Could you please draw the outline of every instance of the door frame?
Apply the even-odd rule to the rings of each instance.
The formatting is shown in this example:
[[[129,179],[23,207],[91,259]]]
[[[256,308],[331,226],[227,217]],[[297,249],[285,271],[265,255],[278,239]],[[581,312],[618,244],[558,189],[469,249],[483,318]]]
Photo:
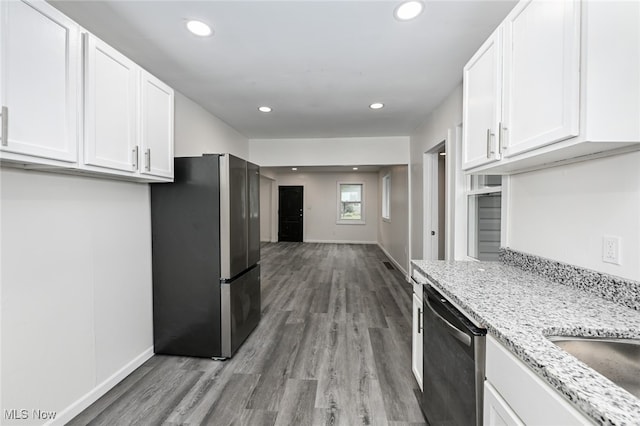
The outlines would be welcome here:
[[[438,205],[438,153],[442,148],[446,146],[446,140],[440,142],[428,151],[423,154],[423,258],[426,260],[438,260],[438,240],[440,237],[437,232],[435,235],[431,235],[432,230],[438,229],[439,218]]]
[[[275,208],[276,212],[275,219],[275,241],[280,243],[280,234],[279,230],[280,224],[280,187],[297,187],[302,188],[302,234],[301,243],[306,241],[305,223],[306,223],[304,210],[306,193],[304,185],[298,185],[282,184],[278,183],[275,187],[275,195],[276,199]]]

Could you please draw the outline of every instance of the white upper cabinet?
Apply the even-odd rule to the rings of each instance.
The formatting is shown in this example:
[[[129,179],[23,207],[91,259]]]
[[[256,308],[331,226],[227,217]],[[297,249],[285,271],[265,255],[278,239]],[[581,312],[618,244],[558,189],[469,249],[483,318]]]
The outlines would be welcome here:
[[[141,169],[141,173],[155,176],[173,178],[173,163],[174,129],[173,123],[174,111],[174,91],[152,75],[142,69],[141,76],[141,147],[144,160]]]
[[[466,169],[497,161],[500,157],[496,135],[499,131],[501,117],[502,95],[502,28],[498,28],[473,56],[464,68],[463,73],[463,102],[465,106],[463,119],[464,123],[463,132],[463,168]]]
[[[502,148],[507,158],[579,134],[580,13],[578,1],[521,1],[508,16],[502,25],[505,33],[503,79],[504,88],[502,130]]]
[[[2,139],[0,147],[0,157],[4,160],[23,162],[28,158],[30,162],[62,165],[77,162],[78,128],[78,112],[80,91],[80,56],[79,27],[71,20],[44,1],[16,1],[0,1],[0,15],[2,54],[0,61],[0,100],[2,107]]]
[[[571,0],[522,0],[514,8],[496,31],[464,68],[463,99],[463,169],[470,173],[493,174],[516,173],[561,164],[591,157],[615,154],[640,149],[640,27],[640,2],[618,1],[599,2]],[[487,70],[490,62],[496,67],[493,71]],[[494,77],[500,79],[495,88]],[[499,58],[491,57],[496,51]]]
[[[3,165],[45,169],[52,172],[78,172],[98,176],[147,182],[173,180],[173,163],[174,91],[115,49],[89,33],[45,1],[37,0],[0,1],[0,160]]]
[[[85,87],[84,164],[137,173],[138,156],[137,152],[138,140],[138,92],[139,67],[133,62],[105,43],[90,34],[85,34]]]

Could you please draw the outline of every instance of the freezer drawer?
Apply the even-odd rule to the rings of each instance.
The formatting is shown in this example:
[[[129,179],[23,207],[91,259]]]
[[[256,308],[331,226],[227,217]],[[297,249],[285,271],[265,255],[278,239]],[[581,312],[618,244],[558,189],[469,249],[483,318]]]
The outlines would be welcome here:
[[[221,324],[222,346],[222,357],[231,357],[258,324],[260,319],[261,311],[260,276],[260,265],[257,265],[233,280],[221,283]]]

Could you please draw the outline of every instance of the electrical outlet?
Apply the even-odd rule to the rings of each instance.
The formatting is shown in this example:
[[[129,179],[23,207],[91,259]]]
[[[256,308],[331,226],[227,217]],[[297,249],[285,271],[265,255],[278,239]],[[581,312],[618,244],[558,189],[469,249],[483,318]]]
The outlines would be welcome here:
[[[614,236],[609,236],[605,235],[603,238],[603,253],[602,258],[603,262],[605,262],[620,265],[620,237]]]

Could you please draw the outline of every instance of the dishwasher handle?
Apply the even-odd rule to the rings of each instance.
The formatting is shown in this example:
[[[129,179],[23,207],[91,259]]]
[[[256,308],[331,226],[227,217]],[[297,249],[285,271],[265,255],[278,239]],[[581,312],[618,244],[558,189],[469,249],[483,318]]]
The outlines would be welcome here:
[[[428,295],[425,299],[426,305],[439,321],[441,321],[448,333],[461,342],[467,346],[471,346],[472,341],[471,337],[456,327],[438,313],[431,304]]]

